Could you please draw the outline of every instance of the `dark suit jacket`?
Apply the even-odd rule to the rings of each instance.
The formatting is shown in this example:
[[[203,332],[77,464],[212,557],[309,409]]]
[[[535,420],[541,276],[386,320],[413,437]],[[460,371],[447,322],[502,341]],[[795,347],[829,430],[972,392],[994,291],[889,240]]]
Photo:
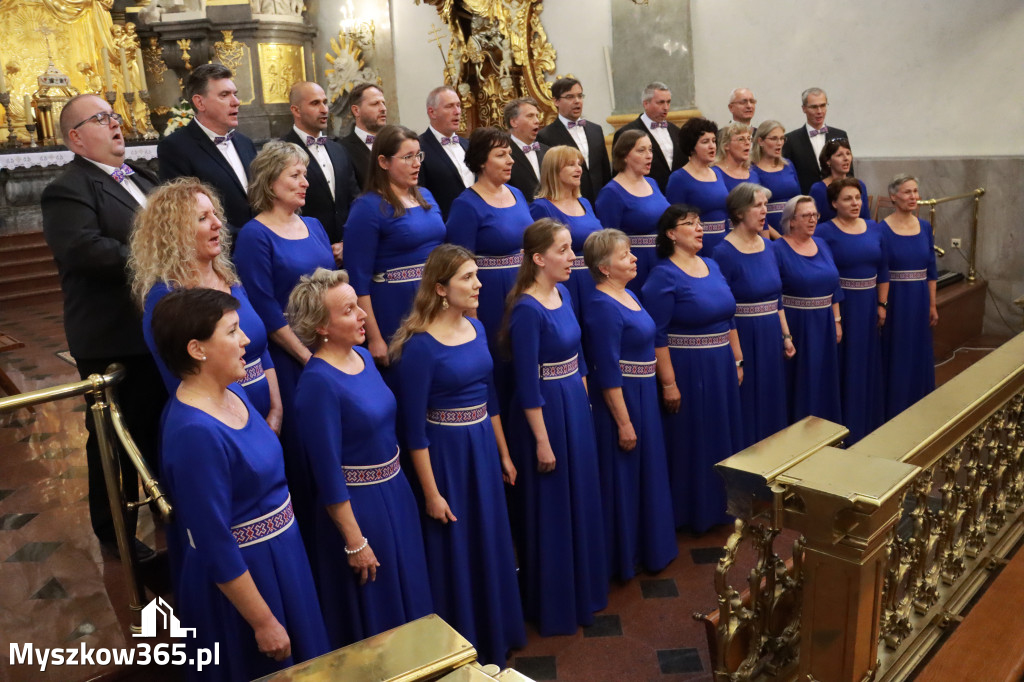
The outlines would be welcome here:
[[[320,220],[332,244],[342,242],[344,225],[347,219],[349,208],[360,191],[349,157],[340,144],[327,139],[325,146],[334,170],[335,194],[332,198],[328,181],[319,163],[311,154],[305,144],[305,140],[300,138],[293,128],[281,139],[297,144],[306,151],[309,158],[307,169],[307,178],[309,185],[302,214]]]
[[[613,139],[613,146],[623,132],[627,130],[638,130],[650,135],[653,145],[653,158],[649,176],[657,182],[663,194],[665,191],[670,173],[684,165],[679,138],[679,127],[669,121],[667,129],[673,144],[673,156],[671,160],[667,160],[663,151],[649,129],[644,124],[639,115],[635,120],[623,126],[615,132]]]
[[[418,184],[431,192],[441,211],[443,218],[447,220],[448,212],[454,199],[466,189],[460,173],[450,157],[428,128],[419,138],[421,149],[425,155],[419,174]],[[464,150],[468,149],[468,141],[460,136],[459,143]]]
[[[344,148],[348,155],[353,167],[358,184],[360,189],[365,188],[366,178],[369,172],[370,154],[370,149],[358,136],[354,130],[348,135],[338,139],[338,143]]]
[[[141,312],[132,301],[126,266],[129,254],[128,243],[135,215],[140,206],[128,191],[88,160],[76,155],[65,170],[44,189],[41,201],[44,236],[57,262],[64,298],[64,324],[70,352],[76,358],[111,358],[149,353],[142,334]],[[146,194],[156,186],[156,178],[146,169],[129,164],[135,172],[131,179]]]
[[[801,124],[798,128],[786,133],[782,154],[792,162],[797,174],[802,193],[807,194],[814,183],[822,179],[820,165],[811,145],[810,138],[805,124]],[[836,139],[849,138],[845,131],[826,124],[828,128],[826,135],[826,142]],[[851,165],[850,176],[854,175]]]
[[[238,230],[253,217],[246,192],[230,165],[213,143],[194,120],[186,126],[160,141],[158,151],[160,179],[164,181],[183,176],[193,176],[213,186],[219,192],[231,236],[236,238]],[[255,145],[248,137],[236,131],[232,140],[244,168],[248,171],[249,166],[257,152]]]
[[[539,178],[535,173],[532,166],[519,146],[513,141],[511,149],[511,155],[514,161],[510,180],[508,184],[517,188],[523,193],[528,202],[534,201],[539,185]],[[543,158],[549,147],[542,143],[537,151],[538,165],[542,167]]]
[[[589,157],[586,161],[581,181],[581,194],[592,203],[596,202],[596,197],[601,188],[611,179],[611,168],[605,144],[604,134],[600,125],[587,121],[584,128],[589,148]],[[556,118],[553,122],[539,131],[538,136],[539,141],[550,146],[565,145],[577,147],[574,139],[560,119]]]

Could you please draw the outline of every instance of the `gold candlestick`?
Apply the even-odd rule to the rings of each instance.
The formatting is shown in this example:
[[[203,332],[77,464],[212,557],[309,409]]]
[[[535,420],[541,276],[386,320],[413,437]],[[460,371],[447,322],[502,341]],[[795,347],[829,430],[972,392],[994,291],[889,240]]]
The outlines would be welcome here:
[[[146,131],[143,135],[143,139],[157,139],[158,136],[152,127],[151,122],[147,120]],[[138,94],[141,101],[146,104],[147,110],[149,109],[150,94],[147,88],[139,92]]]
[[[128,139],[133,141],[141,139],[141,135],[138,129],[136,117],[134,109],[135,92],[124,92],[122,94],[128,109],[131,128],[130,133],[125,137]]]
[[[14,131],[14,127],[11,114],[10,101],[10,91],[5,92],[0,92],[0,104],[5,111],[9,135],[5,146],[12,147],[20,146]]]

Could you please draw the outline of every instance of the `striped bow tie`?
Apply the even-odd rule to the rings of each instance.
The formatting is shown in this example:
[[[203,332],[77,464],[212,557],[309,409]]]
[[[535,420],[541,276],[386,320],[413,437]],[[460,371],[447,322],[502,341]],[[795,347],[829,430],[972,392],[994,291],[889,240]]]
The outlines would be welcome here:
[[[452,144],[459,144],[459,136],[456,134],[454,134],[450,137],[442,137],[441,142],[442,145],[445,146]]]
[[[223,136],[218,136],[214,137],[213,141],[215,145],[219,145],[226,142],[230,141],[233,137],[235,133],[235,129],[231,129]]]
[[[569,121],[567,126],[569,130],[576,127],[583,127],[586,123],[585,119],[581,118],[576,121]]]
[[[536,141],[531,144],[521,146],[524,153],[528,153],[532,151],[538,151],[540,146]]]
[[[309,146],[315,144],[321,146],[325,145],[327,138],[323,135],[316,137],[306,135],[306,145]]]
[[[668,122],[666,121],[651,121],[651,129],[668,128]]]
[[[827,134],[828,130],[827,126],[822,126],[821,128],[816,130],[812,128],[809,132],[809,136],[812,137],[822,134]]]
[[[127,164],[122,164],[120,168],[116,169],[111,173],[111,177],[119,183],[123,183],[125,178],[134,174],[134,170],[130,168]]]

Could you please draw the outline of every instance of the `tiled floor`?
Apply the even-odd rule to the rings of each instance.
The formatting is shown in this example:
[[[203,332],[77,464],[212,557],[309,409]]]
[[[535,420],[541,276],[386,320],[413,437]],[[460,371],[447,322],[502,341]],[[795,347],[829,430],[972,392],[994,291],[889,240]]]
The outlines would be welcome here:
[[[38,647],[75,645],[80,641],[94,647],[119,647],[127,643],[127,595],[119,561],[102,553],[89,525],[86,498],[83,401],[79,399],[40,405],[33,416],[24,410],[0,418],[0,643],[32,642]],[[713,579],[716,563],[730,530],[724,526],[700,537],[679,534],[679,557],[657,576],[642,575],[627,583],[613,585],[607,609],[600,613],[593,625],[570,636],[542,638],[531,630],[527,647],[515,653],[509,663],[533,679],[566,682],[711,680],[711,675],[703,626],[691,618],[694,611],[707,611],[715,606]],[[57,354],[66,350],[59,304],[0,310],[0,330],[26,343],[27,348],[0,355],[0,365],[24,391],[77,380],[77,372]],[[0,653],[0,680],[87,680],[103,672],[124,679],[174,679],[169,670],[118,671],[100,666],[52,669],[43,674],[25,666],[11,666],[6,645]],[[966,352],[939,369],[940,382],[982,357],[982,353]],[[152,521],[142,518],[140,525],[142,539],[152,545],[155,539]],[[783,538],[776,546],[787,557],[792,538]],[[734,567],[737,585],[751,563]],[[995,345],[999,339],[982,339],[977,345]]]

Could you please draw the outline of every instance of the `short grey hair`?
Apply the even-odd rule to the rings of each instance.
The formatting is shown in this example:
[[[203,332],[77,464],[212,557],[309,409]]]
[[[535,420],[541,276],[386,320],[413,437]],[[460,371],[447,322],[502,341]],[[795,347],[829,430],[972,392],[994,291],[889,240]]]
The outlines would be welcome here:
[[[457,91],[452,86],[446,85],[436,87],[429,92],[426,101],[426,107],[429,109],[435,109],[438,107],[440,96],[443,92],[450,91],[458,96]]]
[[[730,93],[729,100],[729,104],[734,103],[740,90],[749,90],[749,88],[743,87],[739,87],[733,89]]]
[[[583,248],[585,262],[592,277],[599,283],[607,280],[607,275],[600,270],[600,266],[607,266],[614,252],[618,245],[624,243],[628,245],[630,241],[628,236],[620,230],[612,228],[607,228],[591,233],[586,239]]]
[[[826,104],[828,98],[827,93],[822,89],[818,87],[812,87],[803,91],[801,95],[802,106],[806,106],[809,95],[824,95],[826,99]]]
[[[741,222],[745,213],[756,203],[758,194],[763,194],[766,201],[771,199],[771,191],[765,187],[753,182],[742,182],[732,189],[727,196],[726,207],[730,219],[735,225]]]
[[[797,195],[787,201],[783,209],[780,222],[780,233],[784,234],[789,232],[789,226],[799,204],[809,202],[814,206],[816,205],[812,197],[805,195]]]
[[[328,323],[331,314],[324,303],[326,293],[333,288],[350,282],[346,270],[329,270],[318,266],[312,275],[303,275],[290,293],[285,316],[292,330],[302,343],[308,347],[315,348],[322,342],[316,329]]]
[[[669,86],[662,82],[658,81],[654,81],[645,86],[642,92],[642,103],[645,103],[651,100],[654,96],[655,92],[660,91],[670,91]]]
[[[906,173],[901,173],[894,176],[888,185],[888,192],[890,196],[896,195],[903,184],[909,181],[920,182],[916,176]]]
[[[536,100],[531,97],[523,97],[512,100],[505,105],[503,112],[503,116],[506,129],[511,129],[511,121],[519,116],[522,105],[530,105],[536,107],[539,113],[540,108]]]

